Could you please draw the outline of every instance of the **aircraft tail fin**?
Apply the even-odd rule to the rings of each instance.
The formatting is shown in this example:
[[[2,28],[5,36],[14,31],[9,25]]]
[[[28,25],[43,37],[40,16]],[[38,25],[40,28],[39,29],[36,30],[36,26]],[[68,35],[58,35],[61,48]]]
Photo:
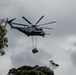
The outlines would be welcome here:
[[[6,27],[8,23],[12,28],[12,24],[11,24],[13,20],[17,19],[15,18],[10,20],[9,21],[7,17],[5,23],[5,27]]]
[[[12,22],[13,21],[17,18],[15,18],[10,20],[9,19],[8,24],[11,24]]]

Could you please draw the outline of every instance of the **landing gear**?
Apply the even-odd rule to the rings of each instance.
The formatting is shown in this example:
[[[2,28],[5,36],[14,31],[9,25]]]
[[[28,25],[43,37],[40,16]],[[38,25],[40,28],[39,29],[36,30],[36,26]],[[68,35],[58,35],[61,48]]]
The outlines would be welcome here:
[[[28,36],[29,38],[29,35]]]
[[[44,35],[43,36],[44,38]]]
[[[43,37],[45,36],[44,34]]]

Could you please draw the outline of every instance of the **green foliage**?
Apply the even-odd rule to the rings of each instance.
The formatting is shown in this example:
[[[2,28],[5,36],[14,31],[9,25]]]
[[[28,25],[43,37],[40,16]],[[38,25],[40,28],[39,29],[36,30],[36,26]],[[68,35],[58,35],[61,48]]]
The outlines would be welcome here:
[[[8,47],[7,42],[8,44],[8,38],[6,37],[7,31],[4,25],[3,27],[1,23],[0,24],[0,51],[1,55],[4,55],[5,53],[3,50],[3,48]]]
[[[41,67],[37,65],[35,66],[31,67],[33,66],[22,66],[18,68],[17,69],[13,68],[9,70],[8,75],[12,75],[10,74],[15,75],[54,75],[54,72],[50,70],[50,69],[45,66],[43,67],[42,65]]]

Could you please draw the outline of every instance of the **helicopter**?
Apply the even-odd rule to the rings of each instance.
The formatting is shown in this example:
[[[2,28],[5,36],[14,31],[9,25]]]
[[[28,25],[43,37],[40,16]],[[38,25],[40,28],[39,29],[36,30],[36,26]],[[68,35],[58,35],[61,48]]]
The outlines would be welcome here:
[[[45,32],[43,29],[51,29],[53,28],[43,27],[39,27],[42,26],[50,24],[58,22],[56,21],[51,22],[47,23],[41,24],[38,25],[38,24],[44,16],[43,14],[38,21],[37,20],[36,24],[33,24],[23,16],[22,17],[25,21],[29,23],[29,25],[25,24],[17,23],[13,22],[16,18],[10,20],[9,21],[7,17],[5,23],[5,28],[8,23],[11,27],[11,28],[16,29],[23,33],[29,37],[30,36],[32,36],[33,49],[32,52],[34,53],[38,53],[39,52],[37,48],[37,45],[36,47],[37,44],[36,44],[37,43],[37,36],[41,36],[44,37],[46,35],[50,35],[46,33]],[[36,36],[36,42],[36,43],[35,42],[36,46],[35,44],[34,46],[34,43],[33,36]],[[18,26],[13,26],[16,25]]]
[[[44,37],[46,35],[50,35],[46,33],[45,33],[43,29],[53,29],[51,28],[43,27],[39,27],[41,26],[49,24],[56,23],[58,21],[55,21],[51,22],[38,25],[37,25],[44,16],[45,15],[41,16],[41,17],[36,23],[35,25],[34,23],[34,25],[23,16],[22,17],[23,19],[29,23],[29,25],[25,24],[15,23],[13,22],[16,18],[9,20],[7,19],[9,18],[6,18],[5,25],[6,27],[7,23],[12,27],[10,28],[16,29],[25,34],[29,37],[30,36],[43,36]],[[14,26],[14,25],[18,25],[19,26]],[[23,26],[23,27],[22,28],[22,26]]]

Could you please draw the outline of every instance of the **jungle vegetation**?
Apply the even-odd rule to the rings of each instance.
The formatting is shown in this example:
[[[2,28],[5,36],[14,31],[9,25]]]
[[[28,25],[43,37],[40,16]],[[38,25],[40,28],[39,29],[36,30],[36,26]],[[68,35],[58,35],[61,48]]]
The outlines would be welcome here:
[[[8,75],[54,75],[54,72],[45,66],[41,66],[35,65],[37,66],[22,66],[16,69],[17,68],[13,68],[9,70]]]

